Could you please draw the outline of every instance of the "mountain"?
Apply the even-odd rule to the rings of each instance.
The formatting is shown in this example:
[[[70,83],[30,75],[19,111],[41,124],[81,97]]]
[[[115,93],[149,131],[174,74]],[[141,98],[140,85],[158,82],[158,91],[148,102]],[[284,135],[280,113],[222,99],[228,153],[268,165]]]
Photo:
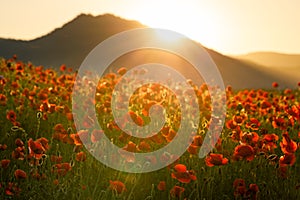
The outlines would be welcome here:
[[[138,22],[123,19],[110,14],[96,16],[81,14],[68,23],[46,35],[36,39],[28,41],[5,39],[0,39],[0,57],[9,58],[16,53],[21,61],[30,61],[36,65],[41,65],[48,67],[58,68],[61,64],[65,64],[69,67],[77,69],[91,50],[101,42],[110,36],[123,31],[138,28],[147,27]],[[298,81],[296,76],[292,77],[287,73],[285,77],[282,74],[260,65],[252,62],[223,55],[211,49],[205,48],[218,67],[223,78],[225,84],[237,89],[250,88],[270,88],[273,81],[279,82],[281,87],[296,87]],[[187,67],[189,63],[173,55],[163,52],[153,52],[144,50],[134,52],[127,56],[122,56],[117,59],[110,65],[114,67],[124,66],[131,67],[149,62],[156,62],[173,66],[189,78],[195,79],[195,71]],[[293,70],[300,71],[297,68]]]
[[[236,58],[250,61],[255,62],[255,63],[269,67],[300,67],[300,54],[287,54],[271,52],[254,52],[252,53],[251,53],[243,55],[235,56]]]
[[[14,40],[0,39],[0,57],[9,58],[13,55],[16,54],[20,60],[26,61],[30,61],[37,65],[42,65],[56,68],[62,64],[66,64],[70,67],[77,68],[88,53],[98,44],[110,36],[123,31],[135,28],[141,28],[146,26],[134,21],[125,20],[109,14],[102,15],[95,17],[91,15],[81,14],[73,20],[61,27],[42,37],[33,40],[27,41]]]
[[[248,54],[236,56],[234,58],[242,60],[245,62],[251,63],[255,63],[265,67],[263,68],[265,71],[269,71],[269,74],[278,75],[290,80],[295,83],[300,81],[300,54],[287,54],[271,52],[254,52]]]
[[[206,50],[217,66],[222,76],[225,85],[230,85],[234,88],[238,89],[251,88],[270,88],[273,81],[278,81],[282,87],[294,87],[298,84],[295,79],[283,78],[282,74],[274,73],[272,71],[253,63],[246,62],[223,55],[211,49],[205,48]],[[136,66],[146,63],[158,63],[163,64],[174,67],[175,69],[179,71],[185,76],[193,80],[197,79],[201,79],[198,83],[202,83],[202,76],[195,76],[197,73],[189,63],[183,59],[182,59],[177,56],[163,51],[159,52],[155,52],[150,50],[140,50],[132,52],[120,57],[113,62],[109,67],[116,68],[119,66],[126,66],[130,68]]]

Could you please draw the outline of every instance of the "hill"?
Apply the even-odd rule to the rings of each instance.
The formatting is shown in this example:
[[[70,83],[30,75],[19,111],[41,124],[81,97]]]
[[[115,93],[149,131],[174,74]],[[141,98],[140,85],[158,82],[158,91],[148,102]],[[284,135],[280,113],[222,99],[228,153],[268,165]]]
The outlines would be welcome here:
[[[7,58],[11,57],[13,54],[17,54],[20,60],[26,61],[30,61],[37,65],[43,65],[47,67],[52,67],[56,68],[62,64],[66,64],[70,67],[77,68],[89,52],[98,44],[110,36],[123,31],[135,28],[146,27],[135,21],[124,20],[118,17],[108,14],[102,15],[95,17],[91,15],[81,14],[68,23],[46,35],[33,40],[27,41],[0,39],[0,56]]]
[[[252,53],[251,53],[243,55],[235,56],[235,58],[251,61],[256,63],[262,65],[269,67],[300,67],[300,54],[287,54],[271,52],[254,52]]]
[[[146,26],[136,21],[132,21],[120,18],[110,14],[96,16],[81,14],[68,23],[46,35],[36,39],[28,41],[5,39],[0,39],[0,57],[9,58],[16,53],[19,59],[25,61],[30,61],[36,65],[43,65],[46,67],[58,68],[61,64],[65,64],[69,67],[77,69],[90,51],[101,42],[113,35],[120,32],[136,28],[141,28]],[[244,60],[223,55],[213,50],[205,48],[218,67],[226,85],[230,85],[237,89],[250,88],[270,88],[273,81],[278,81],[281,87],[296,87],[297,82],[299,81],[297,77],[291,77],[289,73],[284,76],[276,71],[273,71],[261,65]],[[126,58],[122,57],[112,64],[116,66],[133,66],[147,62],[155,61],[160,63],[162,60],[166,61],[165,64],[179,68],[181,72],[191,78],[195,78],[192,70],[187,71],[186,68],[187,63],[171,55],[160,52],[134,52],[131,56]]]

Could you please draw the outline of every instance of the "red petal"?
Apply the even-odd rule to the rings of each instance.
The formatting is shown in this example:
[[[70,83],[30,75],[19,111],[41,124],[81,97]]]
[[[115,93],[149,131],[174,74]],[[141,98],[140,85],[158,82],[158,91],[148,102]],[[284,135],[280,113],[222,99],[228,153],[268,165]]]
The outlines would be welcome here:
[[[186,172],[187,170],[186,166],[182,164],[178,164],[173,168],[178,172]]]

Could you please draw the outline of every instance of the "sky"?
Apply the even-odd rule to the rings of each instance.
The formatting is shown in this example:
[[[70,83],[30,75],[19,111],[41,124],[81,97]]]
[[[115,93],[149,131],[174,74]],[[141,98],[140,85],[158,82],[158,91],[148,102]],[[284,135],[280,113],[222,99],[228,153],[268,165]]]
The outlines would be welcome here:
[[[127,19],[139,21],[148,26],[156,28],[163,28],[175,31],[201,43],[202,45],[228,55],[235,55],[258,51],[270,51],[284,53],[300,54],[300,0],[62,0],[0,0],[0,38],[8,38],[29,40],[44,35],[66,23],[82,13],[97,15],[108,13]]]

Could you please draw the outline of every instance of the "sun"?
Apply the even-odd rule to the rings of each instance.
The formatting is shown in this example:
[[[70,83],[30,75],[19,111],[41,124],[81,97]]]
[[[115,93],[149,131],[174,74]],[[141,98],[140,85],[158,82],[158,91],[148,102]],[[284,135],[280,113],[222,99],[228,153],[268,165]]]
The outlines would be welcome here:
[[[135,18],[142,23],[153,28],[158,28],[171,30],[183,35],[191,39],[195,40],[208,47],[213,46],[218,46],[222,45],[218,38],[219,31],[217,28],[219,23],[217,23],[216,14],[212,15],[209,10],[203,7],[199,7],[196,1],[191,1],[191,3],[187,3],[176,1],[165,0],[163,1],[151,1],[151,3],[145,3],[137,5],[134,11]],[[171,37],[164,35],[158,36],[162,38],[166,41],[173,42],[177,41],[178,38]]]
[[[140,10],[137,11],[137,17],[139,21],[154,28],[158,28],[169,29],[175,31],[177,31],[183,28],[182,26],[185,16],[180,9],[180,5],[178,4],[173,4],[172,1],[164,0],[166,1],[160,1],[158,5],[154,0],[152,4],[143,4],[138,7]]]

